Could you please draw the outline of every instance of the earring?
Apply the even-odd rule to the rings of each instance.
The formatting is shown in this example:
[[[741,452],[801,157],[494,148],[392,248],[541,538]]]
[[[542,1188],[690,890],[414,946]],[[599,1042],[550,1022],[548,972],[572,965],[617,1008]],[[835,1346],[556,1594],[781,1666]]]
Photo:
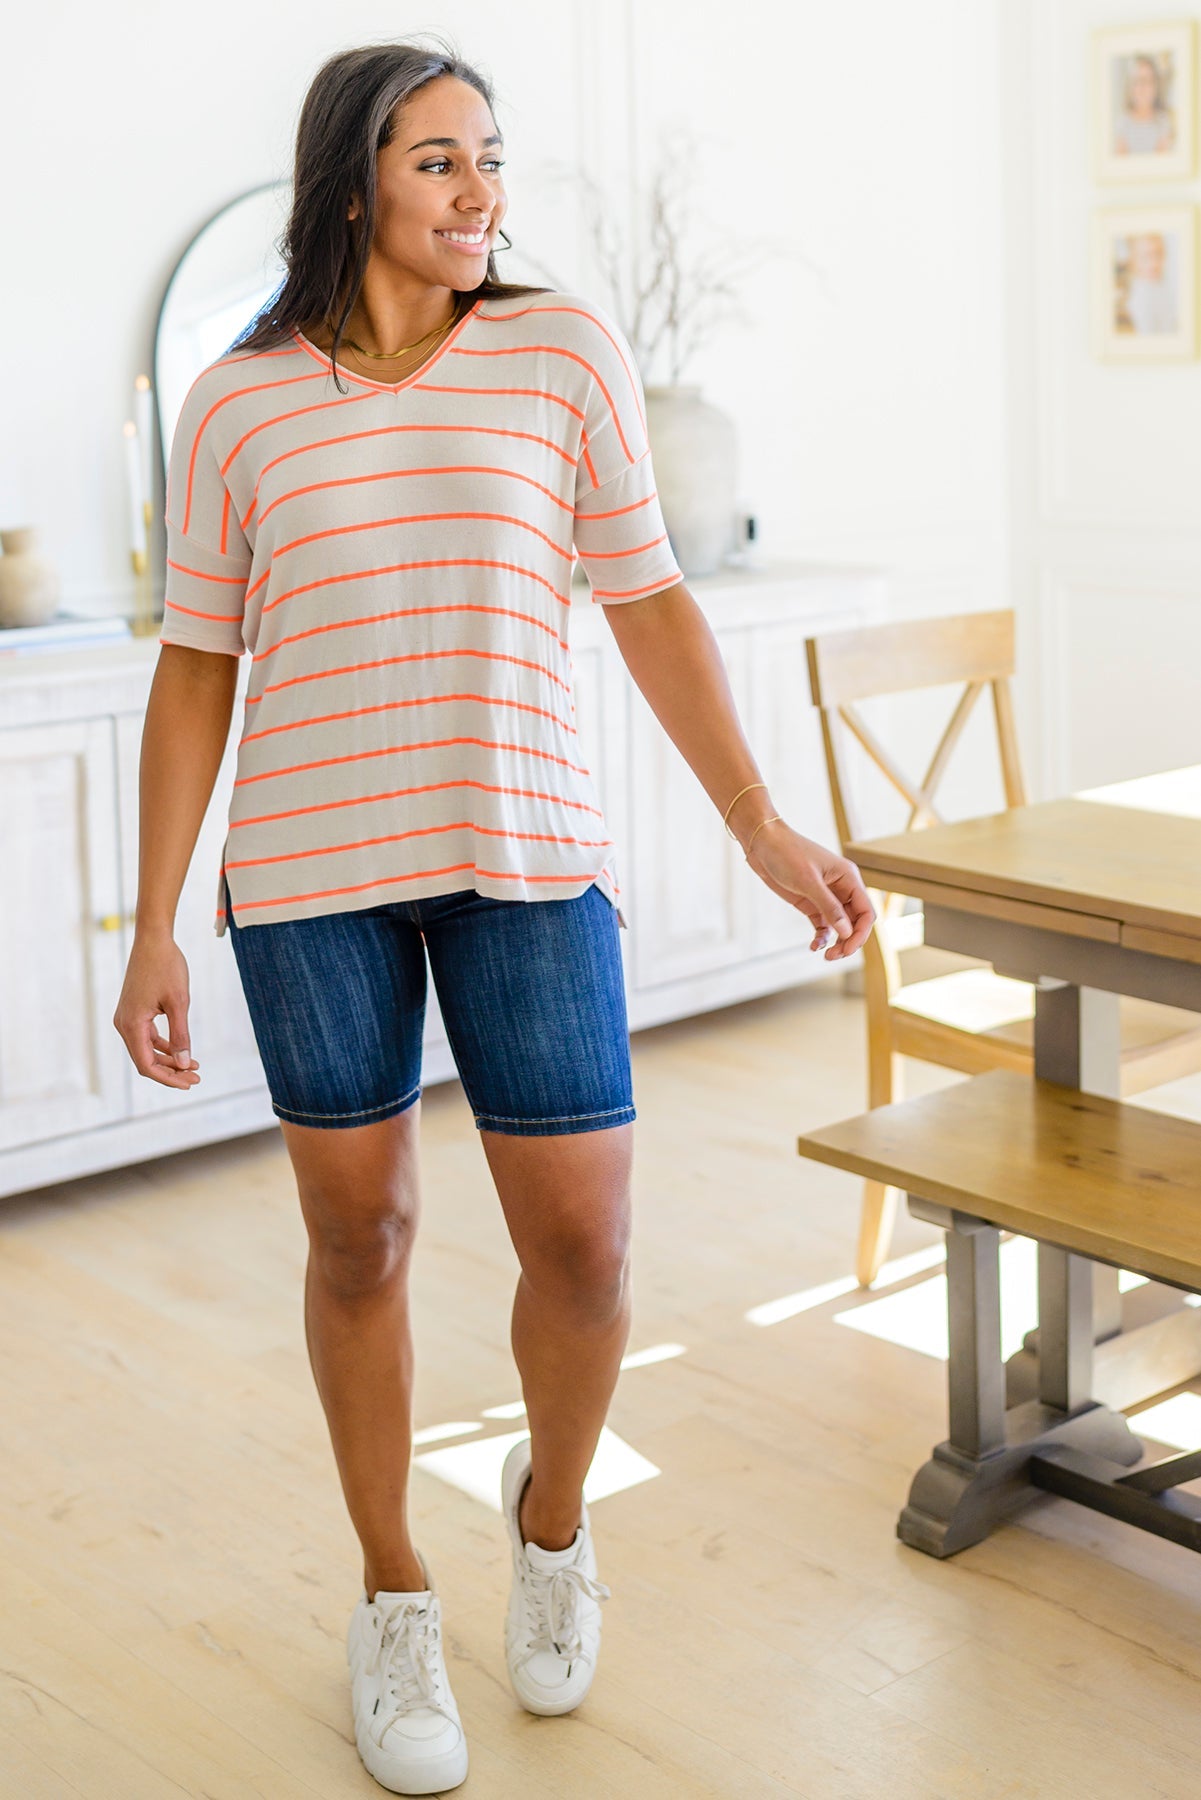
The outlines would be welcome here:
[[[506,249],[512,248],[512,242],[502,227],[497,227],[498,235],[504,238],[505,242],[503,248]]]

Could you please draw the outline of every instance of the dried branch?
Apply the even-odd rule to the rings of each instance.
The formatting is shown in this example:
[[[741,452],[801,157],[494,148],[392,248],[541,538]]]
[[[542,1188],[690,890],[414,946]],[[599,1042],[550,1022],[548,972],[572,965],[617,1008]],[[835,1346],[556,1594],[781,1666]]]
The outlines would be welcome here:
[[[641,194],[628,229],[621,211],[590,173],[576,165],[552,164],[550,179],[568,184],[581,202],[585,227],[610,311],[626,337],[646,381],[662,365],[674,384],[721,328],[732,321],[750,322],[742,299],[755,274],[776,257],[798,260],[822,281],[821,272],[791,246],[781,246],[771,239],[733,239],[724,233],[719,241],[698,245],[691,215],[692,175],[700,160],[696,135],[679,130],[662,137],[648,188]]]

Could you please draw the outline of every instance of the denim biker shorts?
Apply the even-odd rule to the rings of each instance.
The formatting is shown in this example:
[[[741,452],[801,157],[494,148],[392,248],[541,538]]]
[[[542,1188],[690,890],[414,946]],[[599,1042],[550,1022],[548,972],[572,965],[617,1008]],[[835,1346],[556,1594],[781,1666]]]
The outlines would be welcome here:
[[[615,907],[595,884],[571,900],[500,900],[467,890],[312,917],[237,928],[225,882],[226,920],[274,1111],[282,1119],[317,1128],[353,1128],[404,1111],[420,1098],[427,959],[455,1063],[478,1128],[506,1134],[554,1135],[625,1125],[635,1118],[618,918]]]

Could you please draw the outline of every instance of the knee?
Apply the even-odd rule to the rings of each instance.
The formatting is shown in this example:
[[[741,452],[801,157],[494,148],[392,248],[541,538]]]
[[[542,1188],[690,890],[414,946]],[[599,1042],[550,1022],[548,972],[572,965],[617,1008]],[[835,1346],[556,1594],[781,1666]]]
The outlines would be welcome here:
[[[407,1270],[415,1234],[415,1217],[406,1209],[393,1208],[350,1220],[334,1219],[310,1226],[310,1245],[313,1267],[325,1287],[340,1297],[350,1299],[367,1296],[379,1291]]]
[[[542,1246],[536,1266],[523,1272],[533,1290],[571,1313],[581,1325],[607,1325],[620,1313],[626,1300],[630,1266],[628,1236],[622,1229],[603,1232],[589,1230],[561,1230]]]

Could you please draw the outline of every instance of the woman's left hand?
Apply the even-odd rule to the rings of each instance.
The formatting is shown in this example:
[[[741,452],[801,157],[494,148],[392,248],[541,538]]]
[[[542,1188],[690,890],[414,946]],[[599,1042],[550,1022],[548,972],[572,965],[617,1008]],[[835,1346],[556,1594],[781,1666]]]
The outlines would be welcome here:
[[[803,913],[814,926],[815,934],[809,948],[814,951],[825,948],[826,961],[844,958],[860,948],[870,934],[876,915],[855,864],[797,833],[781,819],[758,830],[748,861],[754,871],[772,891]]]

